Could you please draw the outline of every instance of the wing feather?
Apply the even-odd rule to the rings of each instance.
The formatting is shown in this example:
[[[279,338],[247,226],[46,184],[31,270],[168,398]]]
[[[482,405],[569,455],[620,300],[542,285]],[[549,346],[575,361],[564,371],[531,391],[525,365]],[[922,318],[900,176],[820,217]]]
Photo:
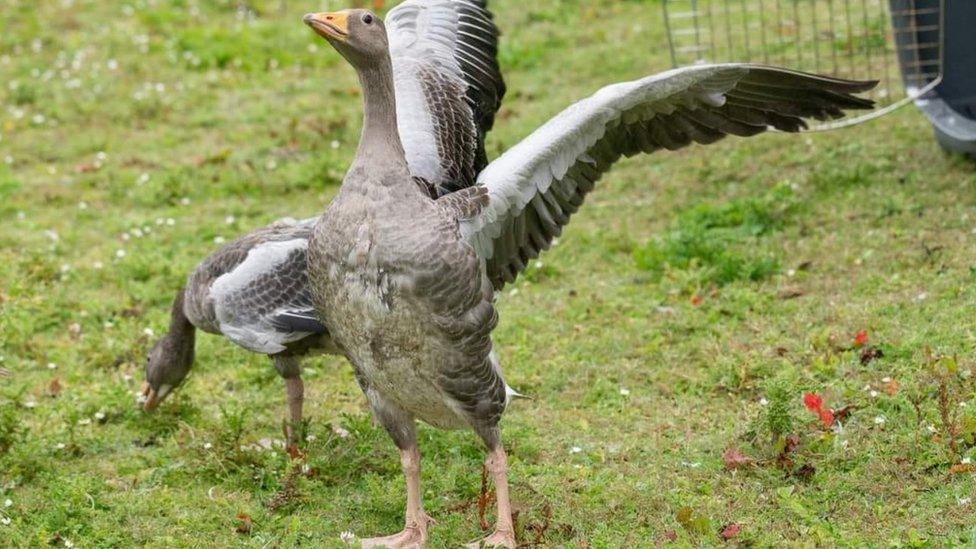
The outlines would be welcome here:
[[[389,38],[398,106],[398,125],[411,173],[432,183],[438,197],[475,184],[477,174],[487,163],[484,147],[484,135],[490,130],[505,91],[505,85],[497,62],[498,32],[483,0],[408,0],[391,11],[386,21]]]
[[[877,82],[856,82],[755,65],[730,64],[697,66],[670,71],[636,81],[609,85],[590,97],[572,105],[485,168],[478,177],[478,184],[488,188],[489,203],[479,216],[461,222],[462,234],[486,262],[486,274],[496,290],[514,280],[525,264],[549,246],[601,177],[620,157],[666,149],[675,151],[692,143],[711,144],[728,135],[752,136],[772,128],[792,133],[806,128],[805,118],[822,120],[842,117],[845,110],[871,108],[873,102],[853,95],[871,89]]]

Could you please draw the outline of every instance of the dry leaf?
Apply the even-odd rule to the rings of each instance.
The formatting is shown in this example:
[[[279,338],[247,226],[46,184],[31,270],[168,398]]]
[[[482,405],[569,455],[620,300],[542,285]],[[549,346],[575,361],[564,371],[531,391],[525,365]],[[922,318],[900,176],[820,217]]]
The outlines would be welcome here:
[[[815,467],[808,463],[802,466],[793,473],[798,478],[804,481],[808,481],[812,478],[816,471]]]
[[[286,447],[286,451],[292,460],[296,460],[303,459],[305,455],[298,447],[296,444],[291,444]]]
[[[872,346],[864,348],[861,352],[859,358],[861,364],[866,365],[873,361],[884,357],[884,353],[880,348]]]
[[[55,398],[59,396],[63,392],[64,387],[58,378],[53,378],[48,384],[46,391],[48,396]]]
[[[729,447],[723,452],[723,461],[727,470],[733,470],[754,464],[754,460],[735,448]]]
[[[724,540],[729,540],[737,536],[740,532],[742,528],[740,524],[736,523],[730,523],[724,527],[720,533],[720,537]]]
[[[252,519],[247,513],[239,513],[236,517],[237,523],[235,527],[235,532],[242,534],[248,534],[252,531],[253,523]]]
[[[899,389],[899,384],[897,380],[893,379],[887,382],[883,386],[883,390],[890,396],[896,395]]]

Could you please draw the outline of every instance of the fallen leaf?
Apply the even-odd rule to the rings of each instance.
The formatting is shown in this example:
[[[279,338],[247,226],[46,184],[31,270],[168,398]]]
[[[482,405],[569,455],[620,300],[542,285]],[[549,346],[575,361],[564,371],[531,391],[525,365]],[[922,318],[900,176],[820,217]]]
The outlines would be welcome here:
[[[64,387],[58,378],[54,378],[48,383],[46,391],[48,396],[55,398],[59,396],[63,392]]]
[[[861,330],[856,333],[854,340],[854,346],[860,348],[867,344],[868,340],[868,332],[865,330]]]
[[[812,478],[816,471],[815,467],[807,462],[793,473],[798,478],[804,481],[808,481]]]
[[[856,407],[852,405],[847,405],[833,411],[836,421],[844,421]]]
[[[730,523],[723,528],[720,533],[720,537],[724,540],[729,540],[737,536],[740,532],[742,528],[740,524],[736,523]]]
[[[753,459],[745,455],[737,449],[729,446],[723,453],[723,461],[727,470],[733,470],[754,464]]]
[[[819,413],[822,408],[823,400],[821,396],[817,394],[813,393],[808,393],[804,395],[804,404],[807,409],[811,411]]]
[[[667,530],[661,534],[658,538],[658,543],[660,544],[672,542],[677,541],[678,535],[675,530]]]
[[[972,464],[959,463],[951,466],[949,470],[950,474],[962,474],[967,473],[976,472],[976,467]]]
[[[777,466],[783,469],[787,469],[792,468],[793,464],[792,455],[798,446],[800,441],[799,435],[795,434],[791,434],[781,440],[782,447],[776,459]]]
[[[247,513],[239,513],[236,517],[237,523],[235,526],[235,532],[242,534],[248,534],[252,531],[253,523],[252,519]]]
[[[81,164],[77,164],[74,168],[76,173],[80,174],[93,172],[98,170],[98,167],[93,164],[87,163],[83,163]]]
[[[870,346],[862,349],[859,358],[861,364],[866,365],[873,361],[884,357],[884,352],[879,348],[874,346]]]
[[[692,305],[697,307],[698,306],[702,303],[703,299],[699,294],[696,294],[691,297],[691,303]]]
[[[899,389],[899,384],[897,380],[893,379],[887,382],[883,386],[883,390],[890,396],[896,395]]]
[[[286,451],[289,456],[292,460],[298,460],[304,458],[305,454],[300,450],[296,444],[291,444],[286,447]]]
[[[823,400],[820,395],[813,393],[808,393],[804,395],[804,404],[807,409],[816,414],[825,428],[830,428],[834,422],[834,415],[831,409],[823,407]]]
[[[834,414],[832,410],[827,409],[819,411],[819,417],[824,427],[829,429],[833,425],[834,421]]]

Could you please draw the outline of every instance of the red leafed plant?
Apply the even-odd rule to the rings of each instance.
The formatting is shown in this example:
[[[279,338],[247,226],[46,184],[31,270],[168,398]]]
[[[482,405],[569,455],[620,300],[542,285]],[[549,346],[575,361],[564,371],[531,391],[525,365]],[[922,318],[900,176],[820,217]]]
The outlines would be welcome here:
[[[860,330],[855,334],[854,341],[854,346],[857,348],[864,347],[868,342],[868,332],[865,330]]]
[[[833,411],[829,408],[825,408],[823,404],[823,400],[820,395],[813,393],[808,393],[804,395],[804,404],[807,409],[818,415],[825,428],[829,428],[833,425],[835,418]]]

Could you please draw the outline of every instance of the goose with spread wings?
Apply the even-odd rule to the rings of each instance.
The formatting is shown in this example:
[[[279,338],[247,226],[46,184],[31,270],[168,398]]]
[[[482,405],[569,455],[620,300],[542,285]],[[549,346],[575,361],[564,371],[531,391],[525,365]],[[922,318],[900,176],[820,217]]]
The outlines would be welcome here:
[[[277,224],[257,230],[221,247],[197,266],[173,302],[169,330],[152,349],[147,360],[144,409],[153,410],[185,380],[194,362],[195,329],[223,336],[249,351],[269,355],[277,371],[285,380],[289,413],[286,431],[292,443],[295,423],[301,422],[304,392],[301,376],[301,359],[309,353],[337,353],[337,349],[311,306],[306,263],[308,241],[315,219]],[[424,136],[408,142],[406,153],[414,180],[432,199],[475,184],[476,173],[485,166],[484,137],[491,128],[506,90],[496,59],[499,33],[484,0],[415,0],[402,4],[390,12],[389,19],[403,22],[391,36],[397,101],[402,105],[397,121],[400,134]],[[428,38],[418,39],[418,33],[424,33]]]
[[[391,536],[364,540],[363,546],[416,547],[426,543],[430,519],[423,509],[420,485],[420,459],[415,428],[417,418],[440,428],[472,428],[488,447],[486,465],[494,480],[497,506],[496,528],[483,545],[515,547],[507,478],[507,462],[498,424],[514,392],[505,382],[492,346],[491,332],[497,323],[493,294],[512,280],[559,234],[601,177],[621,156],[716,142],[727,135],[752,136],[773,128],[789,133],[803,129],[806,119],[840,118],[846,110],[871,108],[872,102],[854,95],[872,88],[875,82],[855,82],[754,65],[703,65],[610,86],[568,108],[477,174],[477,184],[434,197],[413,176],[415,161],[408,150],[421,142],[436,165],[443,135],[398,129],[400,103],[396,61],[389,56],[404,47],[436,65],[441,47],[434,32],[419,32],[439,16],[433,3],[400,18],[390,16],[387,26],[369,11],[355,10],[307,15],[304,20],[356,68],[363,88],[364,128],[358,152],[336,197],[315,226],[309,242],[308,268],[314,304],[327,328],[352,365],[373,412],[398,446],[407,483],[405,529]],[[398,34],[406,27],[419,30],[409,42],[401,42]]]

